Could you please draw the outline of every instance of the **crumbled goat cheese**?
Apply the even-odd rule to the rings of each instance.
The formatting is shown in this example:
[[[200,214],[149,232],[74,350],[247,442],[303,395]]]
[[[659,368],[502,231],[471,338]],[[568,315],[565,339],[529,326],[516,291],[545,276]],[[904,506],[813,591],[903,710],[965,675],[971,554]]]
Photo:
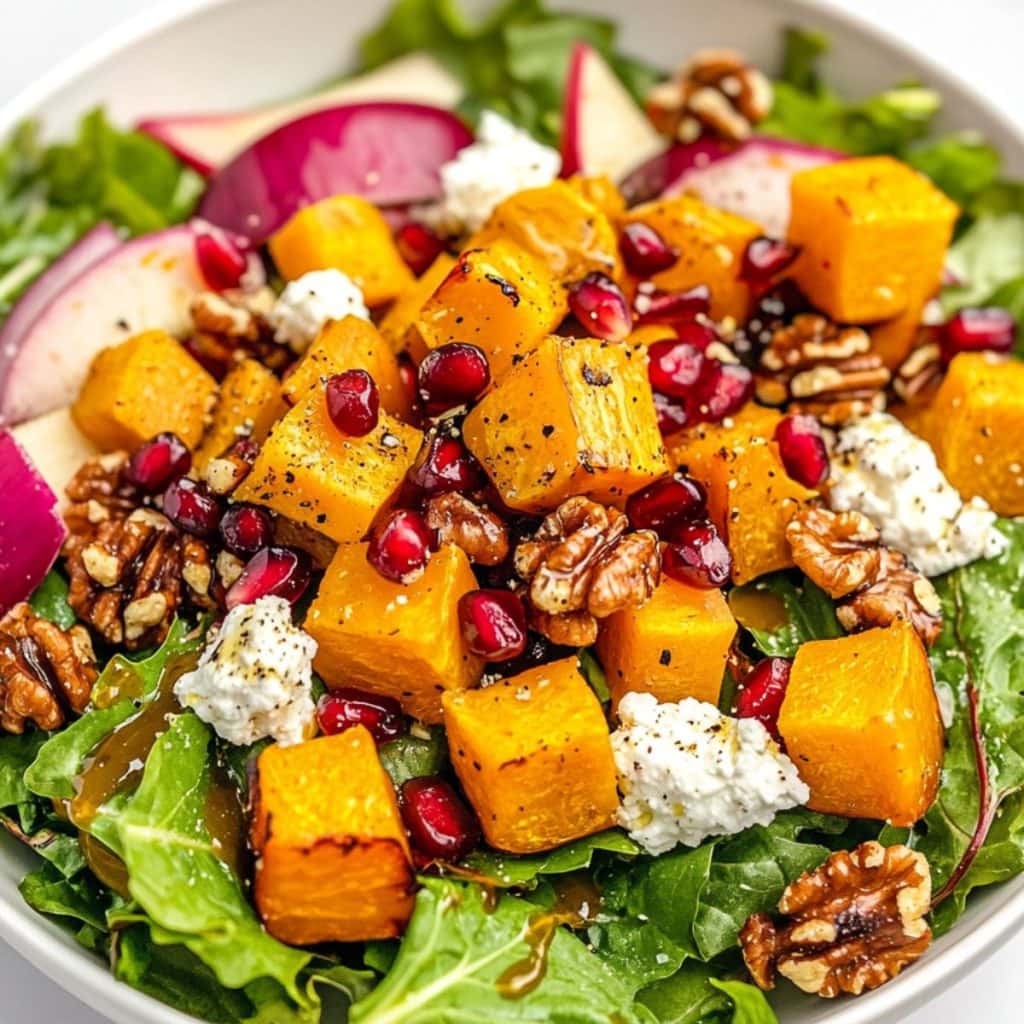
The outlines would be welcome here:
[[[315,640],[291,622],[291,605],[282,598],[269,596],[231,610],[206,647],[195,670],[181,676],[175,686],[175,695],[182,705],[191,708],[223,738],[236,745],[248,745],[267,736],[286,746],[305,740],[316,713],[312,695],[312,660],[318,647]]]
[[[621,724],[611,738],[622,798],[617,821],[647,852],[658,856],[680,844],[694,848],[709,836],[735,834],[752,825],[768,825],[778,811],[805,803],[810,795],[791,760],[784,755],[761,723],[753,719],[736,719],[721,714],[713,705],[688,698],[676,703],[659,704],[651,693],[628,693],[620,702],[618,713]]]
[[[561,157],[557,151],[536,141],[527,133],[492,111],[486,111],[482,114],[475,142],[458,153],[455,159],[443,165],[440,172],[444,198],[436,203],[417,208],[414,215],[443,235],[456,236],[479,229],[501,201],[522,190],[547,185],[557,177],[561,167]]]
[[[275,340],[290,347],[299,354],[305,350],[329,320],[339,320],[349,315],[369,320],[370,316],[360,289],[348,276],[335,268],[309,272],[288,283],[268,314],[268,320],[275,331]]]
[[[917,568],[932,578],[981,558],[997,556],[1008,542],[995,526],[996,516],[983,499],[975,498],[965,502],[943,474],[928,443],[911,432],[897,419],[885,413],[874,413],[841,428],[832,447],[829,503],[835,511],[855,510],[864,514],[876,525],[885,544],[905,554]]]

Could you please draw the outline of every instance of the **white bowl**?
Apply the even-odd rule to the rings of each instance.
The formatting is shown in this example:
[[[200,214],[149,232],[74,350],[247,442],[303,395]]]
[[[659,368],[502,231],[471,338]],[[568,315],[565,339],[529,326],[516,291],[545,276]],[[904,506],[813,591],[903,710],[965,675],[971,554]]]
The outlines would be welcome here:
[[[325,0],[185,0],[139,19],[106,36],[39,81],[0,111],[0,138],[24,115],[42,115],[51,134],[71,131],[79,114],[101,102],[119,122],[162,112],[230,110],[299,93],[335,76],[352,64],[354,40],[389,6],[388,0],[328,4]],[[827,64],[830,81],[855,96],[913,76],[940,89],[946,103],[941,128],[974,128],[1001,146],[1010,171],[1024,174],[1024,135],[945,69],[851,17],[819,7],[811,0],[719,0],[699,5],[699,13],[684,0],[561,0],[560,5],[620,17],[624,8],[630,12],[622,28],[625,47],[670,66],[696,46],[726,43],[744,49],[760,66],[776,67],[783,25],[796,24],[821,29],[836,43]],[[898,1020],[963,976],[1024,920],[1024,876],[980,892],[951,933],[935,943],[923,960],[884,988],[861,998],[829,1002],[782,991],[777,1002],[783,1024],[859,1024]],[[104,965],[76,945],[65,933],[27,908],[16,887],[34,859],[5,834],[0,841],[0,936],[80,1000],[121,1024],[187,1024],[194,1020],[114,981]]]

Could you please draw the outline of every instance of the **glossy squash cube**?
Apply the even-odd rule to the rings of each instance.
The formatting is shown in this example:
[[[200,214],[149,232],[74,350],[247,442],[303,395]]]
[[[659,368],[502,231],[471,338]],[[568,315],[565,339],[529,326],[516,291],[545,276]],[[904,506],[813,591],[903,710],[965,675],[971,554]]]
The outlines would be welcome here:
[[[877,628],[849,636],[806,643],[797,652],[777,725],[788,753],[811,792],[809,808],[821,812],[887,821],[898,826],[910,826],[922,816],[935,798],[942,764],[944,736],[927,653],[912,626],[899,620],[886,628]]]
[[[431,297],[455,266],[455,258],[447,253],[440,253],[423,274],[403,289],[379,323],[380,332],[396,354],[406,352],[417,364],[426,355],[427,349],[419,333],[413,327],[425,303]]]
[[[478,690],[446,692],[443,699],[449,749],[453,765],[478,816],[488,842],[497,849],[523,854],[547,850],[614,825],[619,801],[609,731],[601,705],[579,671],[575,656],[539,667]]]
[[[76,425],[101,451],[136,448],[160,432],[172,431],[192,448],[199,443],[217,396],[217,382],[173,337],[162,331],[148,331],[97,353],[71,412]]]
[[[400,935],[413,909],[415,882],[406,835],[391,782],[380,762],[374,740],[361,725],[334,736],[323,737],[292,746],[269,745],[259,756],[252,791],[251,843],[256,856],[254,888],[255,903],[269,934],[292,945],[386,939]]]
[[[342,544],[328,568],[303,626],[320,645],[313,665],[329,687],[355,686],[399,700],[407,714],[431,723],[440,722],[442,693],[477,686],[483,664],[467,650],[458,622],[457,605],[462,595],[479,587],[464,551],[450,544],[433,553],[422,576],[405,585],[384,579],[368,562],[365,544]]]
[[[549,337],[506,376],[473,410],[464,423],[463,434],[468,447],[480,461],[507,505],[515,509],[538,512],[549,510],[571,495],[584,494],[607,503],[622,504],[626,497],[668,471],[647,374],[645,349],[591,339]]]
[[[945,255],[959,211],[956,205],[921,174],[892,157],[882,156],[844,160],[799,172],[792,178],[789,241],[802,249],[791,276],[815,306],[837,321],[863,323],[890,319],[923,302],[938,289]]]

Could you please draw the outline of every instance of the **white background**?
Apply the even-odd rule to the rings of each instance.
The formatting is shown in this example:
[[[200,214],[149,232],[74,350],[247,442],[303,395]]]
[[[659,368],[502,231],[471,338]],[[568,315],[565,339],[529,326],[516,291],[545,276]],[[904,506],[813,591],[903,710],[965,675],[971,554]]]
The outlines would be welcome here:
[[[1024,77],[1020,66],[1024,27],[1024,0],[975,0],[968,4],[946,0],[830,0],[888,28],[971,81],[1024,123]],[[143,9],[158,6],[158,0],[0,0],[0,21],[4,45],[0,61],[0,105],[37,76],[110,27]],[[1016,1024],[1024,1019],[1024,972],[1020,965],[1019,946],[1008,945],[966,980],[949,979],[951,988],[928,1007],[906,1018],[905,1024],[960,1024],[964,1019],[992,1024]],[[38,1024],[39,1020],[64,1024],[103,1024],[102,1018],[83,1008],[13,952],[0,945],[0,1023],[5,1024]],[[174,73],[165,69],[154,69],[154,73]]]

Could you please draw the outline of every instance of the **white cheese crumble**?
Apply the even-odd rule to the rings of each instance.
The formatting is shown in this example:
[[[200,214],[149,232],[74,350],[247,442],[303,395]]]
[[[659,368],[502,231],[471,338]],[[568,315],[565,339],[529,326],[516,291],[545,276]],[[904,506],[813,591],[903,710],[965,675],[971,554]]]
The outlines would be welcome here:
[[[690,698],[675,703],[659,704],[651,693],[627,693],[618,706],[620,725],[611,738],[622,798],[617,821],[647,852],[659,856],[680,844],[694,848],[709,836],[734,834],[754,825],[768,825],[779,811],[806,803],[810,794],[792,761],[782,753],[763,725],[754,719],[736,719],[721,714],[713,705]]]
[[[444,197],[436,203],[417,208],[414,212],[417,218],[445,236],[457,236],[478,230],[501,201],[520,191],[549,184],[557,177],[561,168],[561,156],[555,149],[537,142],[527,133],[491,110],[482,114],[475,142],[461,150],[453,160],[443,165],[440,171]]]
[[[280,597],[266,596],[252,604],[237,606],[228,613],[216,634],[209,641],[194,671],[182,675],[175,685],[174,694],[182,705],[193,709],[203,721],[211,725],[222,738],[235,745],[248,745],[268,736],[284,746],[298,743],[307,738],[315,713],[312,691],[312,660],[318,647],[315,640],[292,623],[290,603]]]
[[[997,556],[1008,542],[995,526],[996,515],[981,497],[965,502],[943,474],[928,443],[911,432],[896,417],[878,412],[854,421],[839,431],[831,450],[830,506],[836,511],[855,510],[867,516],[879,529],[883,543],[905,554],[921,572],[932,578],[981,558]]]
[[[342,319],[350,314],[369,321],[370,315],[361,290],[348,276],[335,268],[309,272],[288,283],[266,317],[275,331],[275,340],[290,347],[299,354],[305,351],[328,321]]]

